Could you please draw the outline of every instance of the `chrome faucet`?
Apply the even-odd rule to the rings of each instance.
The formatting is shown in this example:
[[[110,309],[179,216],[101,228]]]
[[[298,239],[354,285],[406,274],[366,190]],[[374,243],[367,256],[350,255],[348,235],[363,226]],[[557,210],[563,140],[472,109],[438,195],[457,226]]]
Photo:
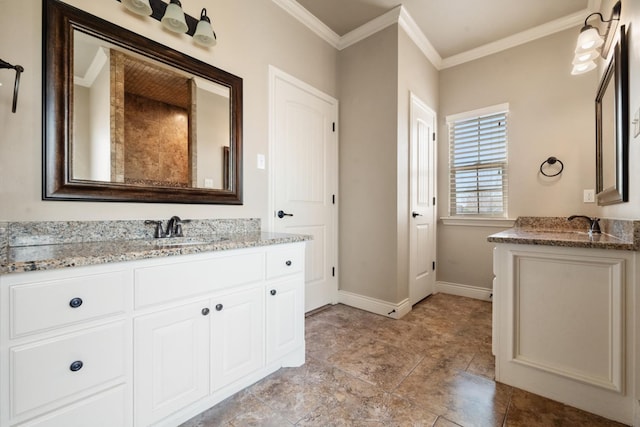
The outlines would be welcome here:
[[[570,221],[576,218],[582,218],[588,221],[589,223],[589,228],[588,230],[589,234],[601,234],[601,231],[599,223],[599,218],[596,217],[592,218],[587,216],[581,215],[572,215],[566,219]]]

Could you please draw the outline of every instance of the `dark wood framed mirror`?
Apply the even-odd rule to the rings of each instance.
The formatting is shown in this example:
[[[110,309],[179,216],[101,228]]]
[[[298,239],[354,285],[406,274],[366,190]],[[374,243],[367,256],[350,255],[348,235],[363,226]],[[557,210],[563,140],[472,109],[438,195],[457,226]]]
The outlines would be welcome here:
[[[596,120],[596,195],[598,205],[609,205],[628,201],[629,105],[628,97],[629,89],[628,82],[629,78],[628,55],[625,26],[621,26],[619,37],[600,83],[595,102]]]
[[[212,204],[242,204],[242,111],[243,83],[241,78],[56,0],[43,0],[43,200],[107,201]]]

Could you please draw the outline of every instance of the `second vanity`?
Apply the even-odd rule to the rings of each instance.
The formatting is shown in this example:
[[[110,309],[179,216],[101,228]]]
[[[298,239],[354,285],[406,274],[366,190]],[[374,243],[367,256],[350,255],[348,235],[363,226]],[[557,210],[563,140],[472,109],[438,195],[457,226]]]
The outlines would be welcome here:
[[[126,241],[68,243],[8,248],[0,281],[0,426],[123,426],[178,425],[283,366],[301,366],[305,359],[304,328],[304,262],[305,236],[253,232],[211,236],[205,239],[192,237],[163,241],[139,239]]]
[[[562,218],[519,218],[514,229],[490,236],[488,240],[494,243],[494,309],[493,348],[496,359],[496,380],[629,425],[634,423],[634,414],[639,414],[640,375],[638,359],[640,355],[638,310],[640,300],[637,269],[640,265],[636,235],[637,224],[628,220],[628,229],[616,234],[589,235],[586,227],[580,228]],[[605,223],[605,231],[618,227],[620,223]]]

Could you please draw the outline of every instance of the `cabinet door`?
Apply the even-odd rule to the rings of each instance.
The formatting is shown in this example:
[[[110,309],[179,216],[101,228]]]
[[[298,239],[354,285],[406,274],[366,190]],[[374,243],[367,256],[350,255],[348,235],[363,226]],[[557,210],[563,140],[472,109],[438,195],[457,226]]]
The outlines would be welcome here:
[[[302,277],[298,276],[287,280],[267,285],[266,305],[267,363],[270,363],[286,355],[302,345],[304,341],[304,282]]]
[[[136,425],[149,425],[207,395],[209,391],[209,338],[210,328],[209,299],[201,302],[186,305],[161,312],[137,318],[134,323],[135,345],[135,373]]]
[[[219,296],[212,298],[212,345],[211,350],[212,358],[211,379],[212,391],[216,391],[229,384],[260,368],[264,365],[264,327],[263,323],[264,309],[262,286]]]

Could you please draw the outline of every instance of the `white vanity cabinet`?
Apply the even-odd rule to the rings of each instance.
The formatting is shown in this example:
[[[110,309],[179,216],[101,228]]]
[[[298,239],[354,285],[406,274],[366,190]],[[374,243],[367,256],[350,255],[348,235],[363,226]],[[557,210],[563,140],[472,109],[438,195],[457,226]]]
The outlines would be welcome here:
[[[130,300],[127,296],[132,284],[131,272],[119,265],[28,273],[17,273],[0,277],[0,425],[42,426],[130,426],[132,417],[131,396],[131,327],[126,315],[130,310]]]
[[[209,394],[210,350],[210,319],[201,311],[207,309],[210,301],[204,300],[136,318],[134,322],[135,337],[134,348],[136,419],[136,425],[143,426],[149,425],[204,397]]]
[[[495,285],[494,290],[494,347],[496,358],[496,380],[630,425],[633,419],[634,384],[633,375],[637,356],[634,349],[637,338],[634,321],[636,310],[633,303],[637,289],[636,278],[637,255],[634,251],[611,250],[518,244],[497,244],[494,254]]]
[[[178,425],[283,366],[298,366],[304,363],[304,242],[294,243],[47,271],[0,275],[0,427],[27,426],[123,426]]]

